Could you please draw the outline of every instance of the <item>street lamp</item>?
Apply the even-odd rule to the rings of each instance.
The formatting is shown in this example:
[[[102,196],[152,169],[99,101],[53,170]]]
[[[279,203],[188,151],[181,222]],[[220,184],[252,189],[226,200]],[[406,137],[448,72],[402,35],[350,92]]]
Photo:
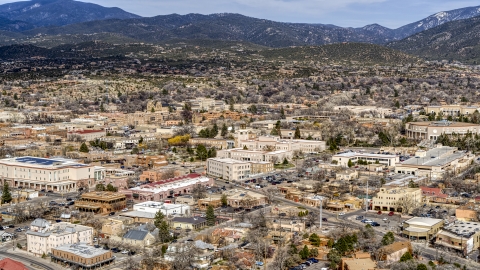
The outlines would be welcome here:
[[[321,230],[322,226],[322,222],[323,206],[323,197],[321,196],[316,195],[312,198],[319,200],[320,202],[320,206],[319,223],[319,227]]]

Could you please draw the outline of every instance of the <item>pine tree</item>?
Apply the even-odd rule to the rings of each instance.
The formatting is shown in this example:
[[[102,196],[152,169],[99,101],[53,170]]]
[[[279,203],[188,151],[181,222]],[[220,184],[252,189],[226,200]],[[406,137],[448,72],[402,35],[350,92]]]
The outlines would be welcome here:
[[[405,262],[413,259],[413,258],[410,252],[408,251],[402,255],[400,259],[400,262]]]
[[[301,137],[301,135],[299,127],[297,126],[295,130],[294,137],[294,139],[300,139]]]
[[[8,182],[5,182],[3,187],[3,191],[1,199],[1,203],[3,204],[6,203],[10,203],[12,200],[12,198]]]
[[[80,146],[79,152],[88,153],[89,151],[89,149],[85,142],[83,144],[82,142],[81,148]]]
[[[389,245],[395,242],[395,238],[394,234],[391,231],[387,233],[383,236],[381,243],[383,244],[381,245]]]
[[[160,228],[160,226],[165,217],[163,213],[161,211],[157,211],[157,213],[155,215],[154,219],[154,223],[155,227]]]
[[[221,136],[224,137],[228,134],[228,129],[225,123],[224,123],[221,130]]]
[[[165,243],[170,241],[171,239],[170,229],[168,224],[164,219],[157,228],[158,228],[158,237],[160,241],[160,242]]]
[[[206,216],[207,225],[210,226],[214,226],[215,224],[216,218],[215,216],[213,207],[211,205],[207,207]]]
[[[305,244],[303,248],[299,253],[300,257],[303,259],[307,259],[309,257],[310,253],[310,251],[306,245]]]
[[[280,115],[281,119],[285,119],[286,117],[285,116],[285,112],[283,106],[282,106],[280,111]]]
[[[353,165],[354,165],[352,161],[349,159],[347,164],[350,169]]]
[[[218,134],[219,130],[217,125],[216,122],[210,131],[210,134],[209,134],[211,138],[215,138]]]

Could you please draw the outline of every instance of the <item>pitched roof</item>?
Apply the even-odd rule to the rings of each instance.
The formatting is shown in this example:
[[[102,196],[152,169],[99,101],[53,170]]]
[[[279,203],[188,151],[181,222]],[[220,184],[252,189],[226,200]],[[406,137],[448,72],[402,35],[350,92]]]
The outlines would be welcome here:
[[[50,225],[50,224],[47,220],[40,218],[38,218],[34,220],[31,224],[31,226],[43,228],[49,227]]]
[[[133,229],[134,230],[129,230],[123,237],[123,238],[137,240],[141,240],[143,241],[148,234],[148,231],[141,230],[137,230]]]
[[[9,258],[5,258],[1,260],[0,261],[0,269],[5,270],[28,270],[21,262],[15,261]]]

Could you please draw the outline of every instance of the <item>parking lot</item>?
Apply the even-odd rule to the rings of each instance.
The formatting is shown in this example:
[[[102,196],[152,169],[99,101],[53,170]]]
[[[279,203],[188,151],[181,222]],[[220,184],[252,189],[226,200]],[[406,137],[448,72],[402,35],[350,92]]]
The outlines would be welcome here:
[[[370,223],[373,227],[379,227],[387,231],[397,231],[400,227],[404,220],[400,215],[396,214],[390,216],[388,212],[384,212],[380,214],[376,211],[370,211],[367,213],[363,212],[362,214],[355,216],[349,217],[348,219],[356,222],[366,224]],[[367,223],[366,220],[372,221]],[[379,226],[375,226],[376,223]]]

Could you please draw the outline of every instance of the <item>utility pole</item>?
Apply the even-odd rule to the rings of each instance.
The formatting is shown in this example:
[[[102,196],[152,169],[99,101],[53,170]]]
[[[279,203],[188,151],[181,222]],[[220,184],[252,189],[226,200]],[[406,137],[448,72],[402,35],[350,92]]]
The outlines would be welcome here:
[[[367,218],[368,210],[368,189],[369,183],[367,178],[366,196],[365,199],[365,218]]]

